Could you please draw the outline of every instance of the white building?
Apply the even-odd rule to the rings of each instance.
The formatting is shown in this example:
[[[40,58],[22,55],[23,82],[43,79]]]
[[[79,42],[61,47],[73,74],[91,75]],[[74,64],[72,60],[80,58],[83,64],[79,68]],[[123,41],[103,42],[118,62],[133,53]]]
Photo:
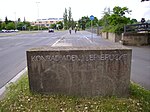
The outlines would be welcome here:
[[[39,26],[37,25],[45,27],[50,27],[51,24],[56,24],[56,23],[61,21],[62,23],[63,19],[64,18],[49,18],[45,19],[37,19],[37,21],[33,22],[32,23],[33,26],[36,26],[34,25]]]

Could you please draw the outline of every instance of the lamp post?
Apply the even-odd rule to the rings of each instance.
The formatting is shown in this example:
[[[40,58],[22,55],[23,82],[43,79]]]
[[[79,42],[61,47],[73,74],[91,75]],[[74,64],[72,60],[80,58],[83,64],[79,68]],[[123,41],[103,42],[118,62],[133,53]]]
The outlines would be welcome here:
[[[37,6],[37,13],[38,19],[37,17],[38,25],[38,32],[39,30],[39,26],[40,28],[39,24],[40,26],[39,19],[39,5],[37,5],[41,2],[36,2]]]
[[[17,29],[16,18],[16,12],[14,12],[15,20],[15,31]]]

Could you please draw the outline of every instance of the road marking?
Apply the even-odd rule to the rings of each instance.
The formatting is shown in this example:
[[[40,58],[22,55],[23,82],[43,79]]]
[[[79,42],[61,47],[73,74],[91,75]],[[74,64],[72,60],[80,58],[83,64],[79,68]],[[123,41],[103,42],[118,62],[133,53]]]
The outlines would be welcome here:
[[[94,43],[86,36],[85,36],[81,33],[83,36],[84,37],[92,44]]]
[[[84,36],[92,45],[93,43],[87,36]]]
[[[60,46],[72,46],[72,43],[57,43],[55,46],[55,47]]]
[[[59,39],[53,44],[51,46],[53,47],[60,41],[65,37],[65,35],[63,36]]]

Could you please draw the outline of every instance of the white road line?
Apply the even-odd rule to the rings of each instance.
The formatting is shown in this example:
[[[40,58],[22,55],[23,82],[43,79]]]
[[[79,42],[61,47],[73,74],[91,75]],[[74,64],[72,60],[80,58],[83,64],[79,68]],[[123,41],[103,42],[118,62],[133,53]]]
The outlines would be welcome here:
[[[86,36],[85,36],[81,33],[92,45],[94,43]]]
[[[84,36],[92,45],[93,43],[88,37]]]
[[[59,39],[53,44],[51,46],[53,47],[60,41],[65,37],[65,35],[63,36]]]

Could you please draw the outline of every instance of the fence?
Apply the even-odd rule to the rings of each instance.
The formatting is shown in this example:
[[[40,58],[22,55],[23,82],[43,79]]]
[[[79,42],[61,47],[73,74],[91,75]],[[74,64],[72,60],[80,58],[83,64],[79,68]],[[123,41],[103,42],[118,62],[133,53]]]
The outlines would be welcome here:
[[[129,32],[135,32],[148,31],[149,33],[150,29],[150,23],[144,23],[142,24],[136,24],[128,25],[124,26],[124,33]]]

